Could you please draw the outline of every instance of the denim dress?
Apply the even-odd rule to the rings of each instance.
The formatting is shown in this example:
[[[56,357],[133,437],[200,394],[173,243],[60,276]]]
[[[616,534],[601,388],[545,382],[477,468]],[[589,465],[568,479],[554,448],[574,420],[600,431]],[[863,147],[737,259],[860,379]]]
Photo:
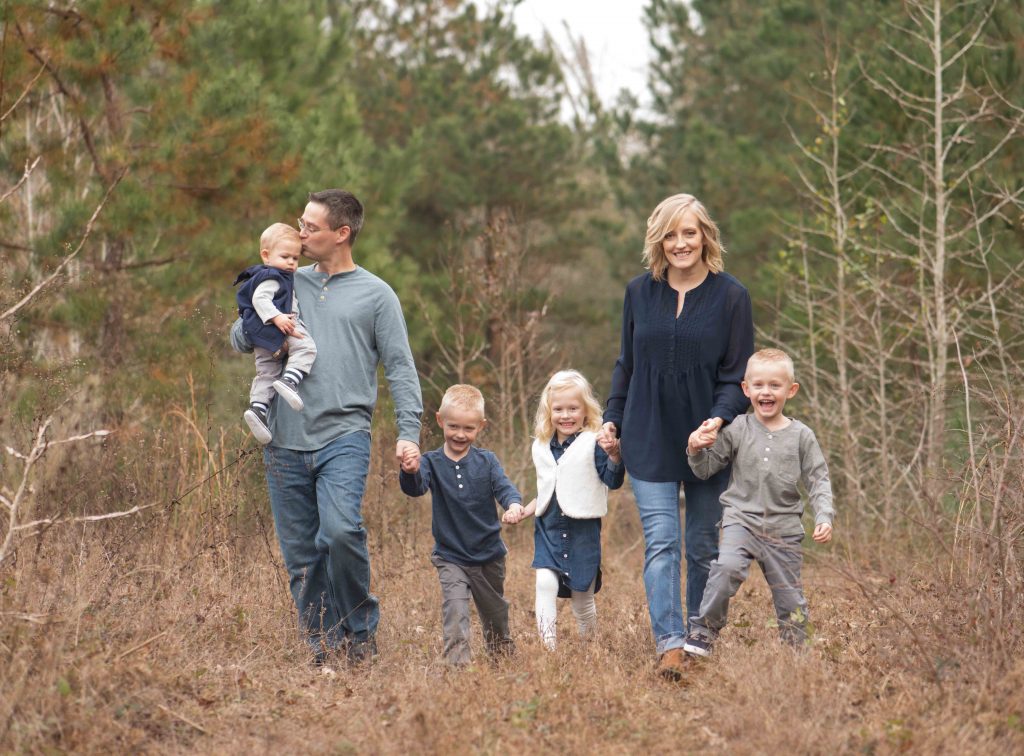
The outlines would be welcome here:
[[[558,597],[571,598],[571,591],[586,592],[593,583],[595,593],[601,589],[601,518],[580,519],[567,517],[561,510],[556,497],[553,493],[552,498],[544,514],[535,518],[534,539],[535,554],[532,567],[553,570],[559,577]],[[604,450],[595,446],[594,464],[599,477],[611,489],[620,488],[624,480],[625,468],[610,461]],[[564,443],[559,444],[556,433],[550,441],[550,449],[555,460],[559,459],[579,434],[568,437]]]

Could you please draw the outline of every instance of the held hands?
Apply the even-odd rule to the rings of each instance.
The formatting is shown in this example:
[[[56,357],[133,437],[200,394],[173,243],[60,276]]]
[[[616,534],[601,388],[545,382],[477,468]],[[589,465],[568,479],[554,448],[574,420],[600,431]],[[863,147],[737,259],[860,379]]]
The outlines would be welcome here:
[[[597,435],[597,441],[601,444],[603,449],[607,450],[603,442],[616,440],[617,430],[616,424],[610,421],[603,424]]]
[[[827,523],[821,523],[815,526],[812,537],[814,541],[820,543],[827,543],[831,541],[833,529],[831,524]]]
[[[606,453],[611,461],[616,464],[621,463],[620,442],[614,435],[614,431],[610,434],[605,433],[603,429],[597,436],[597,443]]]
[[[506,524],[517,524],[527,517],[533,515],[536,510],[536,499],[533,499],[525,508],[519,503],[512,504],[502,516],[502,522]]]
[[[410,441],[402,440],[398,440],[396,447],[396,456],[402,470],[407,473],[414,474],[419,471],[421,454],[418,446]]]
[[[284,335],[293,336],[297,326],[295,314],[279,314],[270,320]],[[295,337],[300,338],[300,336]]]
[[[704,421],[690,436],[688,441],[687,452],[690,453],[702,449],[708,448],[714,444],[717,438],[717,433],[723,422],[720,418],[711,418]]]

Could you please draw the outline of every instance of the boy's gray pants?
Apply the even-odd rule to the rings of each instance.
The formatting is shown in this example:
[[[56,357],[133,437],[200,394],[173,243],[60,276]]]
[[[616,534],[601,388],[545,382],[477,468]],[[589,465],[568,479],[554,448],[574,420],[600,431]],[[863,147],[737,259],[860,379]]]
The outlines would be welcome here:
[[[729,603],[748,576],[751,561],[757,560],[771,590],[781,637],[792,644],[802,643],[807,638],[808,609],[801,585],[802,550],[800,545],[804,534],[781,536],[758,535],[738,523],[722,527],[718,558],[712,564],[708,581],[701,604],[700,615],[692,621],[692,631],[706,641],[713,641],[726,623]]]
[[[509,653],[513,650],[513,642],[510,635],[508,615],[509,603],[503,596],[503,587],[505,572],[505,556],[481,565],[465,566],[446,561],[435,553],[431,555],[431,561],[438,571],[442,594],[442,614],[445,661],[460,666],[471,662],[469,601],[471,597],[476,605],[483,629],[483,634],[488,652],[492,654]]]
[[[269,405],[276,393],[272,388],[274,381],[280,377],[284,368],[284,358],[287,358],[288,366],[308,375],[317,355],[316,346],[302,322],[298,320],[295,332],[286,338],[287,352],[280,351],[276,353],[259,347],[254,348],[256,372],[250,391],[250,404],[257,401]],[[303,338],[295,338],[299,334]]]

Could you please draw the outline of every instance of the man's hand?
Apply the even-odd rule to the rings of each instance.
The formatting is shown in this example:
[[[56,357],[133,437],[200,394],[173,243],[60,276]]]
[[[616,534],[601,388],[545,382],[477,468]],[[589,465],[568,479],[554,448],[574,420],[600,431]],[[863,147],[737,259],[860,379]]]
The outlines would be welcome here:
[[[417,444],[406,440],[399,440],[396,445],[396,458],[398,462],[406,472],[414,473],[419,470],[420,454],[420,450]]]
[[[831,524],[827,523],[821,523],[815,526],[812,537],[814,541],[820,543],[827,543],[831,541],[833,529]]]
[[[419,448],[414,447],[406,448],[400,460],[401,470],[410,474],[414,474],[418,472],[420,468],[420,460],[421,458]]]

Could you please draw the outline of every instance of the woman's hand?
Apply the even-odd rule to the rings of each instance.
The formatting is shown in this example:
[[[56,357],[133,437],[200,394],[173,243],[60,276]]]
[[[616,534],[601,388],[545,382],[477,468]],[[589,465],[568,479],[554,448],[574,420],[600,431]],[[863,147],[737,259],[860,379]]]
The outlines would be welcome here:
[[[615,423],[609,421],[603,424],[597,435],[598,442],[605,448],[604,444],[612,442],[617,438],[617,428]]]
[[[716,442],[718,430],[722,424],[721,418],[709,418],[702,423],[696,430],[692,432],[688,440],[687,453],[691,453],[703,449],[711,447]]]

